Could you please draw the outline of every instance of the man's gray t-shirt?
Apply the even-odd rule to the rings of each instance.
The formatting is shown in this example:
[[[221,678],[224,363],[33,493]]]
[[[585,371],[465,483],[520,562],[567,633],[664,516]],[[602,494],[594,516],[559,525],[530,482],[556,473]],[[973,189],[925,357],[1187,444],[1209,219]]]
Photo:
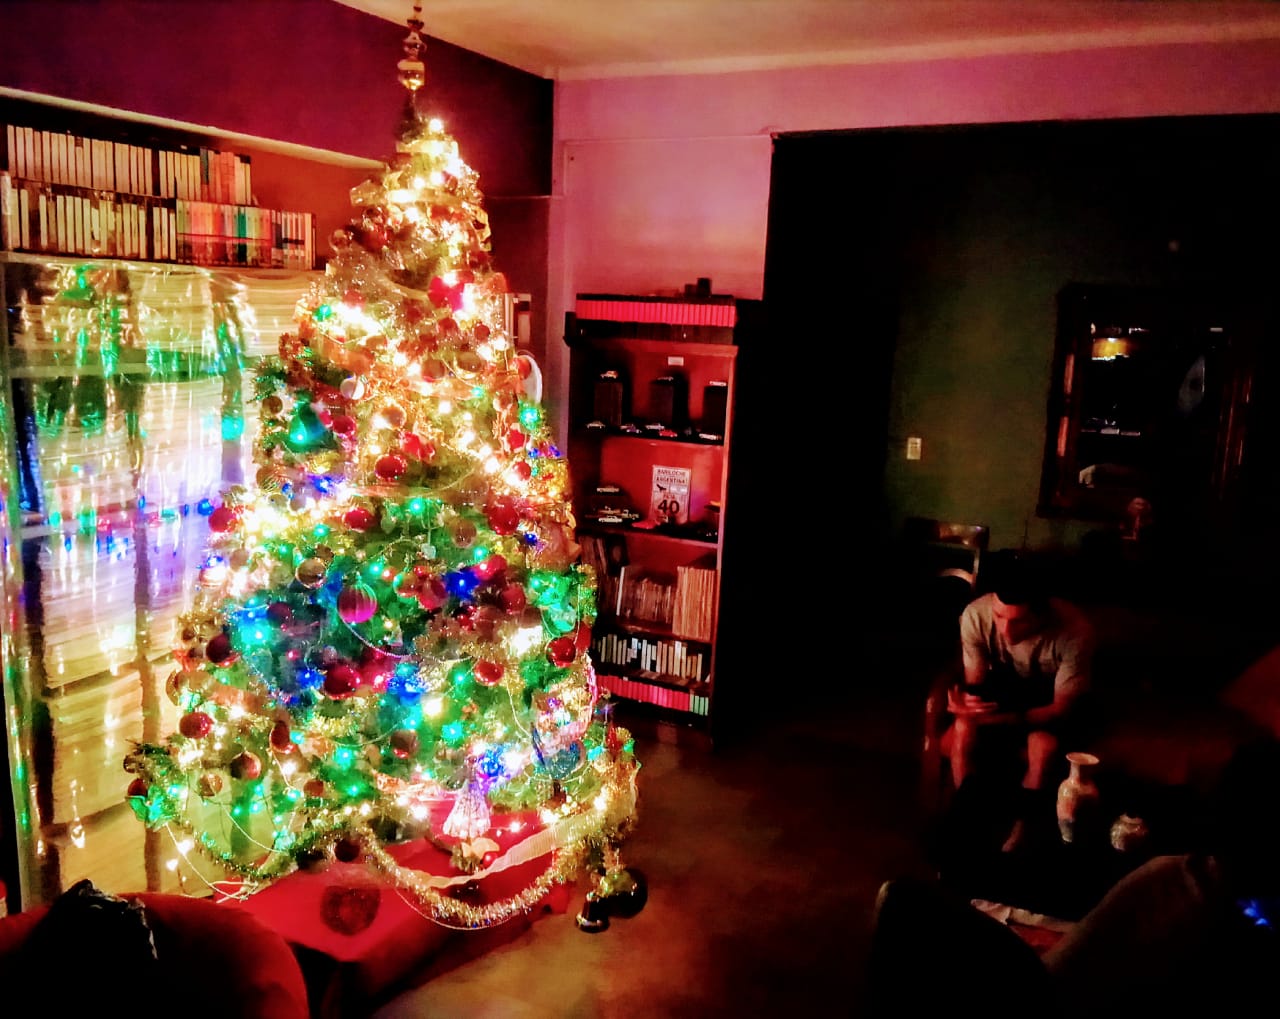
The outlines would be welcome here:
[[[1009,644],[997,631],[994,619],[995,593],[987,593],[978,597],[963,610],[960,621],[962,652],[966,674],[975,668],[983,672],[994,670],[1007,676],[1011,674],[1052,691],[1052,695],[1071,700],[1089,688],[1095,640],[1092,626],[1079,608],[1062,599],[1049,598],[1048,617],[1037,633],[1015,644]]]

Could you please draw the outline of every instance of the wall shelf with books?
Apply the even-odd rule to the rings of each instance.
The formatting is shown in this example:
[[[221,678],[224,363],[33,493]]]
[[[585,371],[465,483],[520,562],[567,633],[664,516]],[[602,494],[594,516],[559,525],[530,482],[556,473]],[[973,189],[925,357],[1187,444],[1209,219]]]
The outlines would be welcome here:
[[[569,451],[582,560],[597,572],[599,613],[592,647],[601,684],[626,706],[643,705],[651,716],[714,740],[719,702],[729,681],[717,674],[718,614],[732,431],[739,309],[748,302],[717,294],[679,298],[581,294],[565,323],[569,352]]]
[[[325,260],[315,241],[346,220],[347,209],[309,209],[316,183],[344,182],[345,191],[378,163],[374,161],[191,125],[9,89],[0,89],[0,246],[6,251],[227,267],[312,270]]]

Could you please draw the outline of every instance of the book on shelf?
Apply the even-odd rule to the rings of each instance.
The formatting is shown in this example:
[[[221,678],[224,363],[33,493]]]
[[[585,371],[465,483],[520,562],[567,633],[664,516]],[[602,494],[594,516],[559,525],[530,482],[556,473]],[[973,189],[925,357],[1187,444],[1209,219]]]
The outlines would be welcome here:
[[[709,715],[710,703],[709,696],[688,691],[653,685],[640,680],[611,674],[604,674],[599,677],[600,685],[611,694],[630,700],[703,716]]]
[[[618,599],[616,605],[617,618],[671,626],[674,603],[675,579],[666,572],[648,569],[632,564],[628,564],[620,568],[618,580]]]
[[[586,534],[576,536],[582,551],[581,555],[582,561],[593,569],[597,580],[597,605],[616,611],[620,574],[628,559],[625,539],[619,535],[602,535]]]
[[[41,253],[163,260],[201,265],[308,269],[315,263],[314,221],[311,213],[258,208],[252,189],[251,157],[200,146],[148,147],[8,123],[0,135],[0,170],[4,175],[0,190],[0,238],[5,249]]]
[[[691,565],[677,566],[671,625],[677,635],[709,642],[712,638],[716,614],[717,572],[714,568]]]
[[[594,636],[591,648],[595,660],[600,664],[626,670],[629,674],[646,678],[652,682],[692,689],[699,689],[708,682],[710,670],[709,648],[694,647],[684,640],[605,631]]]

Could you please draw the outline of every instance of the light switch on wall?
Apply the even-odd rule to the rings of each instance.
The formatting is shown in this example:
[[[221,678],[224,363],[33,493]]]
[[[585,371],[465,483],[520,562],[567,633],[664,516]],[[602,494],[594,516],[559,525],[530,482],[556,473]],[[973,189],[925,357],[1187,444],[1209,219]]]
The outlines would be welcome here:
[[[908,437],[906,447],[906,460],[920,460],[922,455],[922,437]]]

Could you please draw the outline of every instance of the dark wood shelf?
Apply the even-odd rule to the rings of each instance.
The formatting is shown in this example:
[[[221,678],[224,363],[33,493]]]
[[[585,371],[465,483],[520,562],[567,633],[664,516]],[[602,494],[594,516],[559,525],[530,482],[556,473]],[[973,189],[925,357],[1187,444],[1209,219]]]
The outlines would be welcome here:
[[[613,615],[601,614],[597,622],[597,627],[607,627],[626,633],[660,639],[678,640],[703,646],[710,647],[712,642],[701,638],[678,634],[668,625],[656,622],[642,622],[623,619]]]
[[[616,534],[656,539],[714,549],[718,543],[716,536],[705,538],[658,528],[650,529],[627,524],[602,524],[588,521],[580,524],[577,529],[581,534],[604,535]]]
[[[633,432],[615,428],[595,428],[579,424],[572,429],[576,437],[602,440],[609,439],[659,443],[663,445],[706,447],[721,447],[725,444],[722,436],[714,439],[705,439],[690,435],[666,436],[645,431]]]

